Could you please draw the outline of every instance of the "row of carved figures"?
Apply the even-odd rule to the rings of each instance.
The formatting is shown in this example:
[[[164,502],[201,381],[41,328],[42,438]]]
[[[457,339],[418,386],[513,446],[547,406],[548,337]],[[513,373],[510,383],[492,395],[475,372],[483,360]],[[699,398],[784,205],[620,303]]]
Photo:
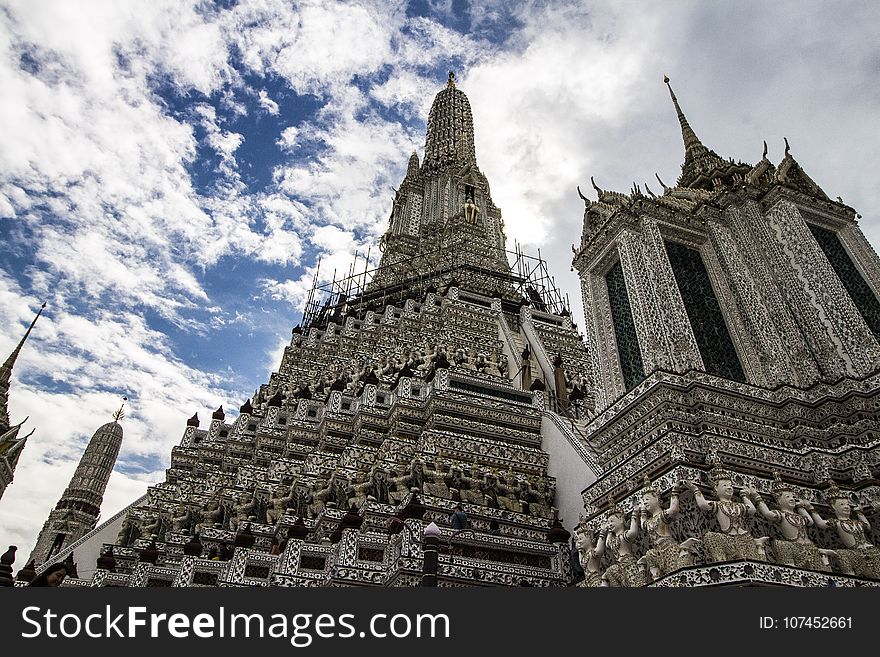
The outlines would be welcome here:
[[[317,382],[310,384],[301,380],[293,394],[295,398],[327,397],[335,389],[351,396],[360,396],[366,383],[385,383],[394,384],[405,376],[430,380],[435,370],[454,366],[492,376],[506,377],[508,369],[508,360],[504,354],[496,351],[491,354],[473,349],[448,347],[430,343],[423,349],[412,349],[407,353],[385,355],[372,359],[360,359],[354,367],[337,367],[334,373],[321,375]]]
[[[316,518],[328,504],[339,509],[362,508],[368,500],[395,506],[403,503],[412,492],[545,518],[552,517],[553,485],[542,479],[532,481],[511,472],[497,474],[491,471],[480,471],[473,476],[471,470],[444,461],[439,466],[416,457],[407,463],[385,466],[378,464],[353,476],[344,476],[335,471],[329,477],[319,477],[311,482],[297,477],[288,485],[277,485],[267,497],[252,491],[239,491],[232,502],[213,499],[203,507],[179,503],[173,511],[152,510],[139,519],[131,515],[126,520],[117,540],[118,544],[128,546],[139,538],[155,537],[163,542],[168,531],[187,534],[199,533],[205,526],[237,531],[242,522],[276,524],[287,514],[305,518]]]
[[[716,499],[708,500],[694,482],[682,481],[673,488],[669,506],[663,509],[660,491],[648,482],[641,495],[641,504],[627,514],[613,503],[606,515],[606,525],[597,532],[591,530],[582,522],[576,530],[576,545],[585,577],[579,586],[643,586],[675,571],[695,564],[695,556],[702,543],[707,561],[714,563],[745,559],[765,561],[817,571],[831,572],[836,570],[844,574],[880,580],[880,551],[868,539],[871,526],[860,506],[852,506],[848,497],[831,481],[824,496],[835,517],[823,518],[810,502],[797,499],[793,488],[776,476],[771,489],[776,508],[771,508],[754,488],[742,488],[737,502],[732,475],[716,467],[709,478]],[[680,512],[679,497],[686,490],[692,491],[697,506],[702,512],[714,516],[719,529],[680,541],[673,537],[671,525]],[[821,548],[808,537],[808,527],[834,530],[843,547]],[[778,530],[779,538],[755,537],[748,528],[748,518],[759,514]],[[650,547],[639,559],[634,553],[634,545],[640,534],[646,536]],[[604,556],[611,564],[603,571],[601,565]]]

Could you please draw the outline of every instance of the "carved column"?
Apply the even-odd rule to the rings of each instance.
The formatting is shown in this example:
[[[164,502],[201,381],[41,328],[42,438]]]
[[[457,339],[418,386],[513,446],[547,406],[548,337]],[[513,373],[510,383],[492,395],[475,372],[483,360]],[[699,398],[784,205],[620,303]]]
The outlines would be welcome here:
[[[641,221],[642,232],[624,231],[619,240],[619,251],[646,375],[657,369],[679,372],[695,369],[702,370],[703,364],[678,287],[676,283],[659,228],[654,220],[644,216]]]
[[[853,223],[838,232],[838,236],[865,280],[876,295],[880,290],[880,258],[867,240],[857,224]]]
[[[788,355],[788,348],[783,342],[775,326],[729,228],[716,221],[708,223],[710,241],[721,275],[729,288],[731,296],[730,303],[719,294],[726,311],[726,318],[730,320],[731,328],[736,329],[742,324],[742,330],[731,331],[732,337],[739,343],[741,358],[752,382],[758,385],[771,387],[796,380],[795,372]]]
[[[585,322],[584,333],[589,359],[590,368],[589,377],[594,383],[597,412],[607,407],[609,403],[624,393],[621,374],[619,366],[611,321],[610,309],[604,277],[587,272],[580,272]]]
[[[760,329],[760,341],[766,345],[774,344],[773,335],[778,336],[782,349],[771,368],[768,377],[772,385],[775,378],[783,375],[784,361],[789,361],[792,374],[792,379],[778,379],[776,383],[787,382],[803,387],[809,386],[819,380],[820,374],[815,358],[789,308],[786,297],[789,292],[781,290],[766,255],[766,245],[773,239],[756,202],[750,201],[725,211],[724,220],[728,225],[735,252],[748,274],[748,281],[753,282],[756,308],[749,305],[747,283],[742,289],[744,307],[742,311],[752,317]],[[763,324],[764,315],[762,308],[766,310],[767,323]]]
[[[797,207],[790,201],[784,198],[777,201],[765,215],[777,247],[773,252],[777,275],[784,280],[784,284],[797,292],[790,299],[794,304],[792,308],[803,328],[809,343],[826,377],[831,378],[842,376],[862,376],[875,369],[879,356],[877,343],[821,249],[816,242]]]

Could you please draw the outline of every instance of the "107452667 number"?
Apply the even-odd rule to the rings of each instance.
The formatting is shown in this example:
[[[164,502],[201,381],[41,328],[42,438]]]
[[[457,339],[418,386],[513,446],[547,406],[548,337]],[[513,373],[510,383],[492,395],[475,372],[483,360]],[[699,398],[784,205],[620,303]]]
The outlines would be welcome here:
[[[782,626],[786,629],[852,629],[852,617],[814,616],[787,616],[782,618]]]

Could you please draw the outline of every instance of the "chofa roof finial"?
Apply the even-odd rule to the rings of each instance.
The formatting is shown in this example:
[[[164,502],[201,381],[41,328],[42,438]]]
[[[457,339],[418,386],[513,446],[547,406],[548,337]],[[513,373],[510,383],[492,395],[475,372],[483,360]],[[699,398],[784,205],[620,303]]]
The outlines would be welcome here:
[[[658,173],[655,173],[655,176],[665,192],[669,190],[668,186],[663,182],[660,178]]]

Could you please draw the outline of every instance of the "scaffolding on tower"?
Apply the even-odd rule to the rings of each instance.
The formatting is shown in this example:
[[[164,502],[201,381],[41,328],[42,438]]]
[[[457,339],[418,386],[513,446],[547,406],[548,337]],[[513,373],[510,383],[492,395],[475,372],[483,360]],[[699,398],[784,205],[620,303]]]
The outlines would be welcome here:
[[[558,315],[568,313],[570,308],[569,296],[560,291],[539,250],[537,256],[525,254],[517,242],[513,250],[504,250],[510,267],[505,273],[474,264],[480,253],[460,246],[446,249],[441,253],[420,253],[380,266],[370,260],[370,250],[365,254],[356,253],[345,276],[339,276],[335,270],[329,280],[320,281],[320,259],[303,310],[302,325],[305,329],[324,326],[330,322],[341,324],[346,316],[353,315],[361,318],[369,310],[384,312],[386,306],[404,302],[408,298],[419,298],[429,291],[435,291],[473,275],[495,280],[499,290],[503,288],[506,293],[504,297],[508,304],[526,301],[537,311]],[[443,264],[437,269],[438,261]]]

